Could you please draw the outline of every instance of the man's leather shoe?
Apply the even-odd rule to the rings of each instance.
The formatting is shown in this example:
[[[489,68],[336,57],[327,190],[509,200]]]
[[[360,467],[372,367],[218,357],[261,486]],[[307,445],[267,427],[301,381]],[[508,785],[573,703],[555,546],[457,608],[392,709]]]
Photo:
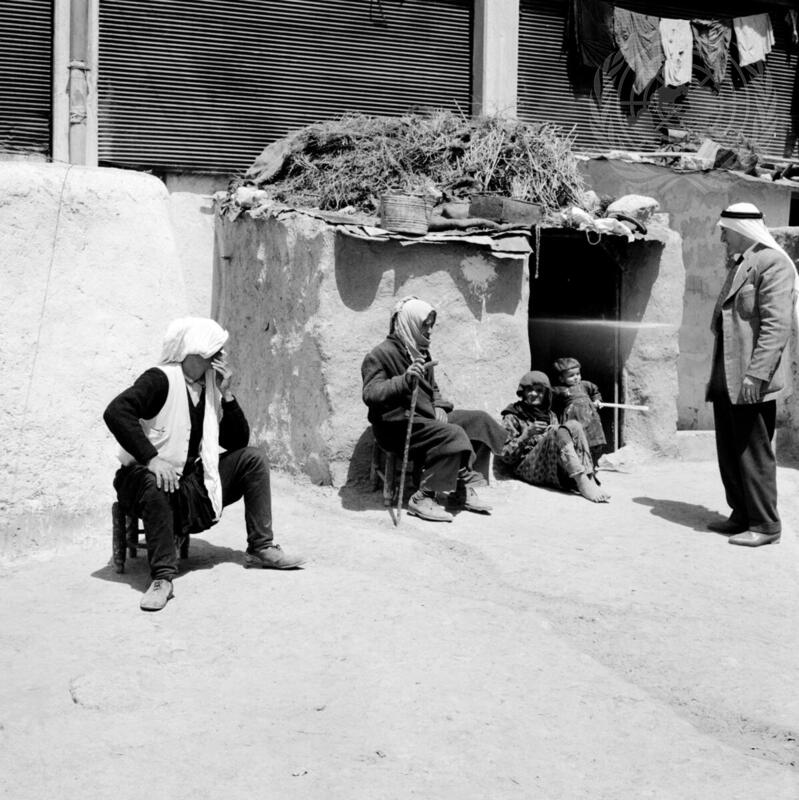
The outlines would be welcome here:
[[[779,542],[781,537],[781,533],[768,534],[752,531],[748,531],[731,536],[727,541],[731,544],[749,547],[758,547]]]
[[[297,556],[290,556],[282,551],[280,545],[273,544],[262,548],[252,553],[247,553],[245,557],[245,567],[250,568],[264,568],[285,570],[299,568],[304,562],[304,558]]]
[[[438,503],[433,496],[427,495],[423,495],[417,491],[409,500],[407,508],[409,514],[429,521],[448,522],[452,522],[453,516]]]
[[[453,508],[459,508],[476,513],[489,514],[492,510],[492,506],[480,500],[475,490],[469,485],[461,487],[460,486],[448,496],[448,505]]]
[[[748,530],[748,525],[746,524],[739,523],[730,519],[719,522],[711,522],[707,524],[707,529],[720,534],[730,535],[742,533]]]
[[[173,596],[172,583],[169,579],[154,579],[140,601],[140,609],[147,611],[157,611],[162,609]]]

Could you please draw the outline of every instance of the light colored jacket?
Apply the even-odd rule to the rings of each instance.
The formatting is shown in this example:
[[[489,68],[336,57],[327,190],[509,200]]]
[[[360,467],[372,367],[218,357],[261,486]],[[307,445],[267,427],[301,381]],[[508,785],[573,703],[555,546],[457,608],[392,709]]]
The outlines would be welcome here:
[[[719,299],[711,326],[717,333],[720,329],[723,340],[724,371],[726,387],[731,403],[740,404],[743,378],[747,376],[766,381],[761,401],[771,400],[791,391],[790,370],[790,356],[782,358],[792,334],[794,318],[796,270],[780,252],[757,243],[745,253],[730,286]]]

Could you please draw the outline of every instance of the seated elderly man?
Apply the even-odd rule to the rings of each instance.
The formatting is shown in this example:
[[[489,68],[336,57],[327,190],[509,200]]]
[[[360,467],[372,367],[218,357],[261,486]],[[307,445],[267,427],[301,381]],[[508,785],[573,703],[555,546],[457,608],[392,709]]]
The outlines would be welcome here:
[[[273,539],[269,466],[260,449],[248,447],[249,425],[231,390],[232,374],[223,349],[229,334],[211,319],[185,318],[173,321],[166,332],[160,365],[144,372],[133,385],[110,402],[103,418],[122,448],[114,485],[121,503],[143,520],[152,581],[140,603],[141,610],[160,611],[173,595],[172,584],[178,568],[173,526],[179,524],[183,533],[204,531],[220,519],[222,508],[244,497],[247,538],[246,566],[289,570],[301,565],[302,559],[287,555]]]
[[[474,487],[486,481],[472,468],[476,460],[475,449],[500,453],[505,440],[505,430],[484,411],[455,410],[452,404],[441,397],[433,369],[438,362],[432,360],[429,351],[431,333],[437,313],[429,303],[412,296],[402,299],[392,311],[388,337],[367,355],[362,363],[363,397],[376,440],[384,449],[397,453],[403,453],[414,387],[418,385],[417,400],[412,419],[409,454],[414,460],[421,459],[423,464],[420,486],[408,501],[408,513],[429,521],[451,521],[454,517],[445,506],[438,502],[437,493],[448,493],[447,504],[451,510],[462,509],[479,513],[490,513],[491,507],[480,500]]]

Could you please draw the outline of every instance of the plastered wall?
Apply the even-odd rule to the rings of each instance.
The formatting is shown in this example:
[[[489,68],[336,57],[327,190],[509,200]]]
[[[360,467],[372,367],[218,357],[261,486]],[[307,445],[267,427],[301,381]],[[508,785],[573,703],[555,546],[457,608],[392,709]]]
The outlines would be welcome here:
[[[669,227],[668,215],[658,214],[648,225],[647,238],[616,248],[622,273],[619,345],[622,368],[624,402],[649,406],[647,412],[626,412],[623,417],[623,436],[625,445],[638,445],[646,449],[673,456],[677,453],[676,433],[678,413],[679,371],[679,336],[686,276],[682,258],[681,237]]]
[[[226,188],[229,179],[223,176],[170,174],[164,178],[168,194],[170,220],[184,278],[189,313],[196,316],[207,316],[211,315],[214,260],[214,193]]]
[[[401,246],[397,243],[366,242],[344,236],[322,222],[300,214],[253,218],[245,213],[235,220],[218,218],[216,315],[232,334],[231,355],[239,376],[238,395],[249,416],[255,440],[266,443],[275,465],[309,475],[315,482],[339,484],[363,478],[369,462],[366,408],[362,402],[360,366],[364,355],[387,335],[390,309],[400,297],[413,293],[431,302],[439,312],[430,352],[437,361],[436,376],[443,394],[461,408],[480,408],[499,418],[499,411],[514,399],[519,377],[530,368],[527,335],[529,276],[524,260],[496,259],[477,247],[462,244]],[[651,223],[649,238],[628,245],[621,238],[617,250],[623,273],[623,321],[627,322],[621,342],[627,402],[648,404],[652,412],[625,419],[625,442],[663,453],[674,453],[677,421],[678,343],[685,279],[680,238],[662,214]]]
[[[4,268],[0,291],[4,336],[0,356],[3,378],[0,388],[0,414],[3,443],[0,456],[0,555],[9,556],[85,535],[86,519],[109,519],[116,448],[101,419],[105,405],[141,371],[156,362],[165,325],[171,318],[188,313],[185,285],[170,219],[168,192],[162,182],[149,175],[128,171],[18,162],[0,163],[0,251]]]
[[[251,219],[246,213],[234,221],[219,219],[217,277],[218,317],[232,334],[231,353],[241,378],[238,395],[248,414],[256,440],[267,442],[273,462],[284,468],[307,473],[314,481],[339,485],[361,478],[368,467],[366,407],[361,400],[361,363],[365,354],[387,336],[390,311],[397,299],[413,293],[431,302],[439,312],[432,347],[440,389],[460,408],[480,408],[495,414],[514,398],[518,377],[529,368],[529,350],[526,339],[529,283],[524,259],[496,259],[477,247],[462,245],[414,245],[406,248],[396,243],[371,243],[346,237],[319,221],[298,214],[287,217]]]

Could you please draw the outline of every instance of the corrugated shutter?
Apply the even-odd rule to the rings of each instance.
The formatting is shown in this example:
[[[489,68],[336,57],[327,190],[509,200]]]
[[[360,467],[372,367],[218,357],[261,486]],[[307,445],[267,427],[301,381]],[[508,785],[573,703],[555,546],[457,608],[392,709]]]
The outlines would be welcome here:
[[[415,105],[470,110],[471,53],[471,1],[460,0],[206,0],[100,0],[99,153],[101,163],[140,167],[225,171],[247,168],[265,145],[293,129],[350,111],[384,115],[401,114]]]
[[[549,120],[576,134],[576,147],[587,150],[616,149],[650,150],[658,147],[661,138],[656,130],[660,127],[687,129],[724,138],[739,132],[748,138],[762,155],[782,156],[786,137],[791,125],[791,102],[797,66],[797,51],[789,45],[782,10],[771,14],[776,44],[761,75],[751,69],[742,70],[730,60],[727,78],[717,94],[708,86],[701,84],[701,66],[684,98],[674,103],[675,91],[667,89],[656,91],[648,107],[632,109],[620,101],[619,93],[607,75],[597,73],[595,80],[601,90],[602,102],[597,104],[596,94],[576,94],[569,80],[563,38],[568,4],[562,0],[522,0],[520,15],[519,76],[519,117],[532,121]],[[635,119],[629,114],[631,110],[638,113]]]
[[[0,151],[48,153],[50,149],[53,17],[51,3],[44,0],[0,0],[0,73],[6,77],[0,83]]]

